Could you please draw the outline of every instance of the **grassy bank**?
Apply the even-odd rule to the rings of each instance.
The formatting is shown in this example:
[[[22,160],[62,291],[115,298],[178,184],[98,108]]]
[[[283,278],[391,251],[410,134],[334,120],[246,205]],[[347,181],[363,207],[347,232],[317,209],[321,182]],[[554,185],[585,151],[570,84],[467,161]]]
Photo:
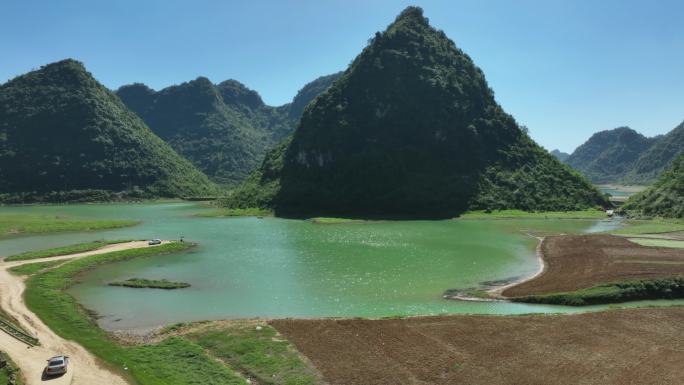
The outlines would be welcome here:
[[[133,278],[123,281],[111,282],[107,285],[114,286],[120,286],[132,288],[149,288],[164,289],[168,290],[175,289],[186,288],[191,286],[190,284],[182,282],[177,282],[169,281],[165,279],[159,280],[152,280],[141,278]]]
[[[78,342],[109,366],[136,384],[145,385],[163,385],[200,383],[223,384],[245,384],[242,380],[231,370],[205,354],[200,346],[182,339],[170,338],[156,345],[125,346],[119,344],[103,331],[81,306],[65,290],[74,284],[78,274],[101,265],[141,257],[177,252],[188,249],[192,244],[175,242],[154,247],[126,250],[91,256],[68,263],[55,269],[33,275],[26,282],[25,300],[29,308],[34,312],[55,332],[64,338]]]
[[[628,236],[632,235],[653,234],[673,232],[680,231],[684,231],[684,221],[678,220],[672,220],[654,219],[652,220],[631,220],[627,222],[628,226],[623,228],[612,231],[609,233],[616,235]]]
[[[497,210],[489,212],[480,210],[481,211],[470,211],[463,214],[458,219],[603,219],[608,217],[605,212],[601,210],[566,211],[550,212],[530,212],[519,210]]]
[[[293,349],[289,342],[280,339],[275,329],[270,326],[263,324],[256,325],[248,322],[243,324],[237,323],[232,323],[228,325],[204,328],[184,335],[185,337],[201,346],[214,356],[222,360],[245,376],[254,380],[261,385],[312,385],[320,383],[319,377],[313,368],[305,363],[301,356]]]
[[[0,385],[22,385],[23,383],[21,379],[20,371],[18,367],[14,363],[8,355],[1,351],[0,352],[0,362],[4,364],[4,367],[0,368]]]
[[[192,216],[199,217],[209,218],[214,217],[226,217],[249,216],[273,216],[273,211],[257,208],[221,208],[217,209],[199,212]]]
[[[636,243],[644,246],[655,247],[681,248],[684,248],[684,241],[680,240],[659,239],[649,238],[630,238],[629,240]]]
[[[684,298],[684,276],[670,278],[627,281],[601,285],[575,291],[543,295],[535,295],[511,298],[515,302],[538,303],[574,306],[617,303],[640,300],[671,299]]]
[[[74,254],[98,249],[107,245],[126,242],[130,242],[126,240],[101,241],[96,241],[71,245],[67,246],[48,249],[35,251],[31,251],[15,255],[9,256],[4,259],[6,261],[12,261],[27,260]]]
[[[0,236],[16,234],[45,233],[71,231],[90,231],[126,227],[135,225],[139,222],[131,220],[92,220],[80,219],[55,215],[10,214],[0,214]]]

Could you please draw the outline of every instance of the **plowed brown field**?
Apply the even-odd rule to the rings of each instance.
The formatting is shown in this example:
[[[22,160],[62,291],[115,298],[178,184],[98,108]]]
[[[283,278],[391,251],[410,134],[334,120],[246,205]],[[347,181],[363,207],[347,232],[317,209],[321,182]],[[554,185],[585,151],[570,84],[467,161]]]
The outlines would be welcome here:
[[[325,381],[332,385],[385,385],[420,384],[553,385],[558,384],[613,385],[684,384],[684,308],[619,310],[575,315],[496,316],[453,316],[376,320],[278,320],[271,323],[322,371]]]
[[[541,245],[542,257],[546,265],[542,274],[531,280],[509,288],[503,291],[503,296],[509,297],[544,294],[570,291],[622,280],[671,277],[684,274],[684,249],[642,246],[622,237],[607,235],[568,235],[546,237]]]

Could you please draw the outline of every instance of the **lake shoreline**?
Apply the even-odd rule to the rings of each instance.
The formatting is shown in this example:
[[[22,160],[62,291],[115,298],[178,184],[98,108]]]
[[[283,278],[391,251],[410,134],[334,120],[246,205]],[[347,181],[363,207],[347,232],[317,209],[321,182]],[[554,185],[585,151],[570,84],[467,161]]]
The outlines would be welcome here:
[[[547,268],[542,249],[542,245],[544,241],[545,237],[539,237],[527,234],[529,236],[537,239],[538,241],[535,251],[536,258],[539,266],[536,272],[530,276],[515,279],[510,282],[497,286],[484,289],[487,295],[482,297],[467,295],[468,294],[445,295],[442,297],[449,300],[469,301],[476,302],[510,302],[510,299],[502,294],[506,289],[519,285],[532,280],[544,274]]]

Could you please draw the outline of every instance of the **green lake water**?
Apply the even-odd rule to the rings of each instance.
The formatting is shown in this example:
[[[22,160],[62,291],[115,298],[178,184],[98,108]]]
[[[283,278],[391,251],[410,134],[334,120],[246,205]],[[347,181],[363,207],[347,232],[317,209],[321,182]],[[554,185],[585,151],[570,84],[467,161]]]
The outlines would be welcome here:
[[[12,237],[0,239],[0,256],[99,239],[176,239],[181,236],[200,245],[186,253],[144,258],[110,265],[88,272],[70,292],[84,305],[101,315],[100,324],[107,329],[144,329],[174,322],[210,319],[263,317],[373,317],[462,313],[508,314],[587,311],[579,308],[497,302],[472,302],[442,299],[445,290],[475,287],[486,281],[507,280],[531,275],[539,269],[534,250],[537,242],[529,233],[581,233],[607,230],[622,225],[617,221],[542,220],[481,220],[397,221],[356,224],[319,225],[304,221],[269,218],[198,218],[191,215],[202,209],[187,203],[167,204],[130,204],[10,207],[0,208],[0,212],[59,214],[87,218],[123,218],[143,221],[139,226],[107,231]],[[108,282],[133,277],[189,282],[192,288],[170,291],[106,286]],[[663,302],[653,301],[628,304],[632,306]]]

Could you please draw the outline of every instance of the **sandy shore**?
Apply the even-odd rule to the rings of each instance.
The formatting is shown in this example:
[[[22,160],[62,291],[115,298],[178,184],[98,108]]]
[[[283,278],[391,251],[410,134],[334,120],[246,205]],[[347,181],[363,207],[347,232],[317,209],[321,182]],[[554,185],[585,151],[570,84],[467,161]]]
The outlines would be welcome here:
[[[63,339],[51,330],[32,312],[27,307],[23,298],[25,287],[24,277],[20,277],[9,273],[8,269],[15,266],[38,262],[78,259],[93,255],[136,248],[149,247],[146,241],[136,241],[110,245],[91,251],[80,253],[25,261],[5,262],[0,262],[0,307],[8,314],[16,319],[21,325],[26,330],[40,341],[40,346],[31,347],[4,332],[0,332],[0,349],[8,354],[21,370],[26,385],[34,385],[44,383],[43,372],[47,359],[56,355],[66,355],[70,357],[69,370],[67,374],[61,377],[50,379],[49,383],[53,385],[69,384],[74,385],[121,385],[128,384],[122,377],[101,366],[98,360],[84,348],[74,342]]]
[[[510,288],[533,280],[542,275],[547,269],[547,265],[545,262],[543,250],[542,246],[544,241],[544,237],[534,237],[538,239],[538,243],[535,250],[539,266],[538,270],[531,276],[517,280],[508,284],[501,286],[488,290],[488,294],[493,298],[501,299],[502,300],[506,298],[501,294],[506,290]]]

